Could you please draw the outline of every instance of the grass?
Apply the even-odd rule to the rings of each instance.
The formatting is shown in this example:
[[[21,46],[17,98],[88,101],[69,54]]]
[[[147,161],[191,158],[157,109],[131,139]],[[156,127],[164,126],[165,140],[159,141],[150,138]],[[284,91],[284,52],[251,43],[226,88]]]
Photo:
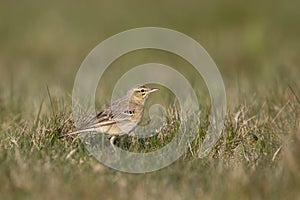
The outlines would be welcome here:
[[[191,1],[189,5],[184,2],[167,0],[159,3],[148,2],[143,5],[136,1],[118,2],[117,6],[109,2],[94,2],[74,4],[70,5],[67,1],[41,3],[36,1],[24,3],[11,1],[2,3],[0,9],[0,35],[0,178],[0,199],[92,199],[262,199],[300,199],[300,118],[299,45],[299,19],[297,3],[288,1],[276,2],[270,1],[218,3]],[[183,32],[200,42],[215,60],[224,79],[228,101],[228,108],[224,131],[221,138],[208,156],[200,160],[197,155],[208,127],[209,96],[201,77],[193,77],[194,72],[184,60],[165,52],[149,50],[133,52],[122,57],[113,63],[107,75],[115,74],[115,79],[101,79],[96,104],[99,108],[108,99],[103,99],[103,95],[110,92],[110,86],[130,67],[147,62],[159,62],[172,66],[190,79],[195,88],[200,88],[197,95],[201,109],[199,134],[181,158],[168,167],[152,173],[140,174],[123,173],[106,167],[93,158],[77,138],[56,139],[58,135],[73,128],[71,121],[71,91],[76,72],[82,61],[91,49],[101,41],[112,35],[124,30],[142,26],[162,26]],[[168,125],[161,135],[143,140],[136,140],[130,137],[117,138],[116,144],[123,148],[133,151],[150,151],[164,145],[171,140],[176,125]],[[173,96],[165,93],[163,105],[171,101]],[[174,115],[169,114],[170,124],[178,122]],[[159,97],[152,102],[160,101]]]
[[[300,138],[299,133],[300,105],[297,99],[296,89],[286,88],[284,96],[280,97],[281,103],[271,100],[249,102],[238,106],[228,113],[222,137],[208,157],[200,159],[196,156],[207,127],[207,115],[201,118],[201,127],[198,138],[181,158],[169,167],[152,173],[139,175],[122,173],[106,167],[97,162],[86,150],[78,139],[67,138],[59,141],[56,137],[63,131],[70,129],[71,124],[64,125],[70,120],[70,101],[68,97],[54,98],[49,90],[49,95],[35,110],[31,108],[24,108],[14,93],[10,99],[2,99],[1,116],[1,138],[0,149],[1,171],[0,182],[5,183],[1,187],[1,198],[5,199],[10,198],[98,198],[147,199],[162,198],[195,199],[201,197],[205,199],[214,199],[218,198],[235,199],[245,198],[262,199],[269,198],[274,199],[292,199],[299,196],[298,190],[299,184],[299,152]],[[157,137],[150,139],[150,143],[143,141],[131,144],[132,138],[128,137],[122,138],[116,142],[122,146],[126,143],[132,151],[142,147],[148,151],[164,143],[168,135],[164,135],[161,140]],[[31,117],[26,116],[28,111],[34,111],[35,115]]]
[[[299,107],[295,102],[284,107],[278,108],[278,112],[272,114],[273,118],[262,117],[261,120],[253,119],[249,112],[245,112],[244,107],[240,110],[242,116],[229,115],[226,125],[225,134],[214,150],[211,157],[201,160],[192,156],[189,152],[173,165],[158,172],[144,175],[133,175],[119,173],[104,167],[95,161],[85,150],[78,140],[66,140],[60,141],[56,139],[61,125],[68,116],[69,111],[65,110],[59,104],[55,115],[50,114],[41,116],[35,124],[30,120],[12,116],[1,127],[1,168],[2,174],[1,179],[6,186],[1,187],[1,194],[17,197],[22,197],[26,196],[40,198],[46,192],[57,197],[88,197],[109,195],[130,198],[129,192],[139,191],[137,198],[149,195],[149,198],[159,197],[163,193],[166,197],[175,195],[186,194],[185,198],[201,196],[216,198],[225,196],[229,198],[234,197],[242,197],[247,194],[263,198],[265,196],[272,197],[272,192],[275,198],[289,187],[290,195],[297,191],[298,177],[298,168],[297,145],[299,145],[299,136],[293,134],[297,129],[297,125],[294,121],[295,115],[288,118],[284,115],[294,115],[294,106]],[[243,139],[251,133],[256,134],[259,139],[252,147]],[[123,193],[115,194],[110,187],[123,191]],[[99,188],[106,192],[97,193]],[[197,151],[197,143],[192,150]],[[265,116],[272,115],[266,112]],[[91,190],[91,193],[85,192]],[[155,185],[159,183],[163,185]],[[163,192],[161,188],[165,188]]]

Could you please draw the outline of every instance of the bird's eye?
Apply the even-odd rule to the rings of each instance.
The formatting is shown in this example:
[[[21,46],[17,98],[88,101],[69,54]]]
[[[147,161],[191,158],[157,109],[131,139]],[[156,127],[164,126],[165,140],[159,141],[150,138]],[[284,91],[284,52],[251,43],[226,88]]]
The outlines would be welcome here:
[[[140,91],[143,93],[146,91],[143,89]]]

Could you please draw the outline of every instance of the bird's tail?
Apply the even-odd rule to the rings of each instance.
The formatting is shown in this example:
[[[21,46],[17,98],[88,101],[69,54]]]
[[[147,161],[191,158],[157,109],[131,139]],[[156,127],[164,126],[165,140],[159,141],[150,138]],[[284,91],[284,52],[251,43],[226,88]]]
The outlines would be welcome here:
[[[79,134],[87,132],[89,132],[100,131],[96,128],[86,128],[88,129],[83,129],[75,131],[69,132],[60,136],[58,136],[58,139],[60,139],[64,137],[72,135]]]

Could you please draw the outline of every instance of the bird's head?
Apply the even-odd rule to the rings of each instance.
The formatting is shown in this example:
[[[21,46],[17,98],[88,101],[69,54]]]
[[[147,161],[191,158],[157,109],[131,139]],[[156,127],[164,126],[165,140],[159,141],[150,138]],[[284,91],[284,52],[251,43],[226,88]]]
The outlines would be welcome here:
[[[131,93],[130,96],[131,94],[131,99],[136,102],[141,102],[141,103],[145,101],[147,99],[148,95],[160,89],[156,88],[151,88],[144,85],[139,85],[141,86],[138,86],[132,89],[133,90],[129,93]]]

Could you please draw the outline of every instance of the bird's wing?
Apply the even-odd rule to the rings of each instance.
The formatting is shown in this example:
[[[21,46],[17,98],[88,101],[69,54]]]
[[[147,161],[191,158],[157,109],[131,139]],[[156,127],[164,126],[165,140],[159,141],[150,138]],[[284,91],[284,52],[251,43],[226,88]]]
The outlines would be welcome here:
[[[91,120],[88,124],[83,127],[86,128],[90,128],[102,126],[107,126],[126,121],[130,120],[132,115],[134,113],[127,110],[118,109],[114,108],[115,109],[108,108],[97,114],[97,116]]]
[[[111,106],[99,113],[87,123],[80,128],[76,131],[68,133],[64,135],[60,136],[60,138],[69,135],[78,134],[76,133],[93,131],[95,130],[100,128],[98,127],[103,127],[112,125],[118,123],[124,123],[131,122],[131,117],[133,114],[132,110],[129,109],[129,105],[128,98],[124,97],[112,103]]]

